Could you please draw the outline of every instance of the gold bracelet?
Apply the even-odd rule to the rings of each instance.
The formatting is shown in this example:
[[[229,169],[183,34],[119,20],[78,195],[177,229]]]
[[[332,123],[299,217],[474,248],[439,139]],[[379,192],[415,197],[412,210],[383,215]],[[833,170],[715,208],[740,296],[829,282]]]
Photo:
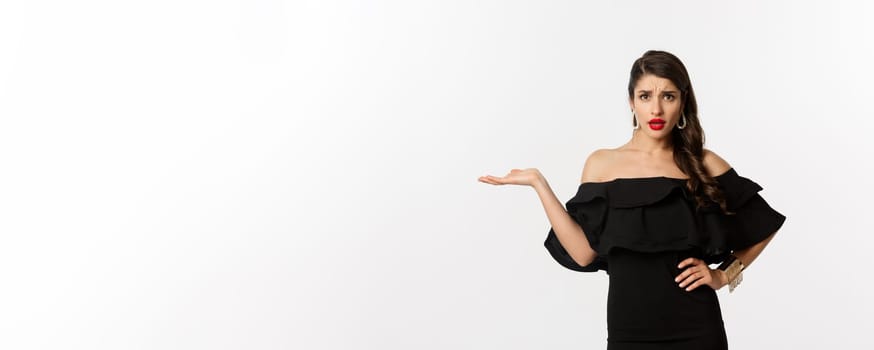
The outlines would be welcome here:
[[[742,272],[745,268],[745,267],[742,261],[732,254],[717,268],[723,270],[728,278],[729,292],[732,293],[735,288],[741,283],[742,279]]]

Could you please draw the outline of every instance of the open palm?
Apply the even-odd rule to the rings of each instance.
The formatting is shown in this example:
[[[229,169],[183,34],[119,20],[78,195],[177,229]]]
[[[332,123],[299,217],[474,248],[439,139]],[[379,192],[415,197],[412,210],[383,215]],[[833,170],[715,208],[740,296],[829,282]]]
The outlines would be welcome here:
[[[542,176],[538,169],[534,168],[527,168],[525,169],[512,169],[507,175],[500,177],[489,175],[482,176],[478,178],[478,181],[490,184],[497,185],[513,184],[518,185],[526,185],[531,186]]]

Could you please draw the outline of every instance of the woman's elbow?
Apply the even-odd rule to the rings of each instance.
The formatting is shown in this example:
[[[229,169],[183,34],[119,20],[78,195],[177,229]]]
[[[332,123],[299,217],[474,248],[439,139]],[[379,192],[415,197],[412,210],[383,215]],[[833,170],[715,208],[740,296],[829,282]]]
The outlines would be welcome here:
[[[574,261],[581,266],[587,266],[591,264],[596,260],[597,256],[598,256],[596,252],[592,251],[592,253],[588,254],[584,254],[583,256],[577,257],[573,257]]]

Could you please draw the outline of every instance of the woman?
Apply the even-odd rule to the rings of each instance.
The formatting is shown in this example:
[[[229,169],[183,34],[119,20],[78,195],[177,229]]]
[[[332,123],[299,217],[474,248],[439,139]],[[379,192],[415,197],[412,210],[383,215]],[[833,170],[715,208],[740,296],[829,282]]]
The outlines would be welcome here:
[[[544,244],[551,256],[564,267],[581,272],[607,271],[609,277],[607,311],[608,349],[727,349],[727,340],[716,291],[728,284],[732,292],[741,279],[741,271],[751,265],[784,222],[785,216],[771,208],[758,193],[762,188],[756,183],[739,175],[723,158],[703,147],[704,136],[699,122],[695,97],[686,68],[679,59],[668,52],[651,50],[635,61],[632,67],[628,87],[633,129],[631,140],[617,148],[595,150],[586,160],[577,194],[567,202],[565,211],[540,172],[534,168],[513,170],[504,177],[482,176],[479,181],[495,185],[512,184],[533,186],[542,202],[551,225]],[[716,269],[708,266],[722,262]]]

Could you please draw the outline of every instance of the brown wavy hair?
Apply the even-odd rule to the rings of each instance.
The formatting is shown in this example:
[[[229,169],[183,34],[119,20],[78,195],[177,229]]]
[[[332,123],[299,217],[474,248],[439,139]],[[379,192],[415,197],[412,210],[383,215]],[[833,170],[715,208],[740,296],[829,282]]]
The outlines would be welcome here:
[[[688,73],[683,63],[674,55],[666,51],[650,50],[634,61],[631,69],[628,87],[629,98],[634,99],[634,88],[638,80],[645,74],[652,74],[659,77],[671,80],[676,87],[681,90],[682,113],[686,119],[686,126],[681,130],[674,127],[671,133],[673,148],[673,158],[679,169],[689,177],[687,184],[694,196],[699,208],[706,206],[706,198],[717,203],[724,213],[728,213],[724,196],[713,177],[709,175],[703,164],[704,133],[699,121],[697,103]]]

